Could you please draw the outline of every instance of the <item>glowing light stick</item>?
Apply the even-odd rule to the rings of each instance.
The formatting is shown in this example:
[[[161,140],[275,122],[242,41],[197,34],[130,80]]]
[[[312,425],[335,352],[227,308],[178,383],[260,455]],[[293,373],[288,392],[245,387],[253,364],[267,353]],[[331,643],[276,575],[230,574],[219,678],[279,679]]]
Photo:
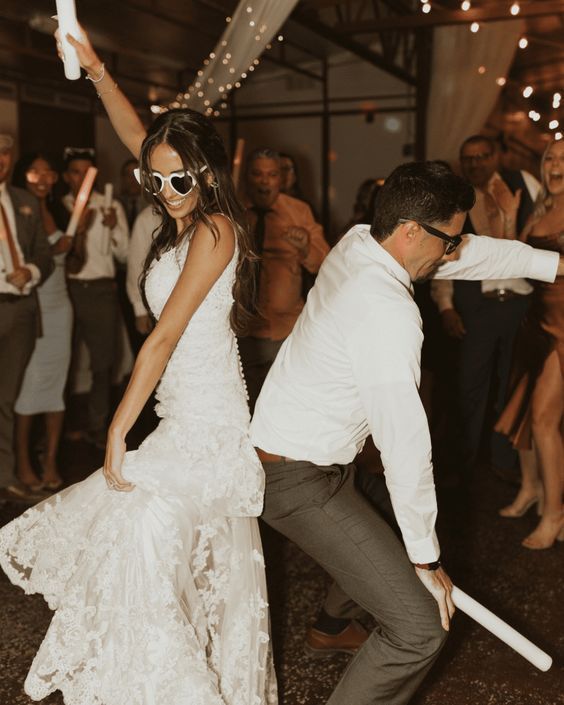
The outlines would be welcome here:
[[[469,616],[521,655],[541,671],[548,671],[552,664],[552,658],[538,647],[478,602],[455,586],[452,590],[451,595],[453,602],[457,608]]]
[[[78,24],[74,0],[56,0],[57,15],[60,32],[60,38],[64,59],[64,69],[65,77],[70,80],[76,80],[80,78],[81,74],[80,65],[76,51],[70,44],[66,38],[67,33],[78,40],[81,40],[81,34]]]
[[[112,207],[113,195],[113,183],[106,183],[104,191],[104,215]],[[105,254],[109,254],[111,247],[111,234],[110,229],[106,226],[104,226],[103,235],[103,250]]]
[[[234,155],[232,167],[232,178],[236,190],[238,188],[243,157],[245,141],[243,138],[238,138]]]
[[[83,211],[87,203],[98,171],[96,167],[89,167],[85,175],[76,199],[71,217],[65,233],[68,236],[75,236],[79,221]]]

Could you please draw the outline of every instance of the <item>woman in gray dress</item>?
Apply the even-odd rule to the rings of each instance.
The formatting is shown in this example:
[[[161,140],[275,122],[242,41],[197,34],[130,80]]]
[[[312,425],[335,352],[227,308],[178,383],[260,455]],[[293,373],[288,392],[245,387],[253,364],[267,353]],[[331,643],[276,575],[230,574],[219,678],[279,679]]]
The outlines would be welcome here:
[[[37,339],[35,348],[25,373],[20,393],[15,405],[16,419],[16,445],[17,471],[19,479],[34,491],[45,489],[49,491],[59,489],[63,484],[58,470],[56,458],[63,424],[65,405],[63,395],[71,357],[72,309],[66,288],[64,259],[70,247],[70,238],[64,236],[65,208],[53,198],[53,189],[58,177],[51,161],[42,154],[36,153],[24,157],[16,164],[13,180],[14,185],[24,188],[37,197],[44,226],[56,264],[54,273],[37,289],[41,313],[42,336]],[[32,465],[30,455],[30,434],[34,415],[45,414],[46,447],[42,460],[43,476],[39,479]]]

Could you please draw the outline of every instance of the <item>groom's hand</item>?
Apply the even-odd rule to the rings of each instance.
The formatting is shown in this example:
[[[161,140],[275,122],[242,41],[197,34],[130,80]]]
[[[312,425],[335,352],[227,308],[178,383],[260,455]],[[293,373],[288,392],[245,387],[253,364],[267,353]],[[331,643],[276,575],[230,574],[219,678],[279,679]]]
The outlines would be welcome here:
[[[451,596],[453,585],[449,577],[441,566],[435,570],[422,569],[415,566],[415,570],[417,575],[427,589],[438,603],[442,625],[445,630],[449,632],[450,620],[455,612],[455,608]]]

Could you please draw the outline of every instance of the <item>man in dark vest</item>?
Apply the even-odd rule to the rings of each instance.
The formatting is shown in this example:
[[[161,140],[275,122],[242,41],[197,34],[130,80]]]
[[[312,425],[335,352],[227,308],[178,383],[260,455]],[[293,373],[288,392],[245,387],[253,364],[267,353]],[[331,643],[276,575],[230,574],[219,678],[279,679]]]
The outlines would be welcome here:
[[[432,296],[439,309],[444,327],[448,335],[460,340],[457,376],[457,389],[462,452],[462,469],[466,478],[479,459],[480,446],[486,420],[490,390],[495,390],[494,415],[500,413],[505,403],[515,335],[529,304],[531,285],[523,279],[488,281],[432,281]],[[488,137],[476,135],[465,140],[460,149],[460,160],[463,174],[475,188],[476,204],[469,213],[463,231],[509,239],[518,237],[533,209],[541,185],[529,173],[522,171],[511,171],[500,168],[500,154],[496,143]],[[511,472],[517,463],[517,455],[506,438],[488,429],[489,443],[489,462],[496,471],[506,474]]]

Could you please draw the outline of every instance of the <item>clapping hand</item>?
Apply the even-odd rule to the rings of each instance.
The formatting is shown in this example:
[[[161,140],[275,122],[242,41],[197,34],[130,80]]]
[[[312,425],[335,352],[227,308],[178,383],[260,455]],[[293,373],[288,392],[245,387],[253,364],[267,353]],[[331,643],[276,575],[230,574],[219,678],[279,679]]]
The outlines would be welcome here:
[[[300,253],[302,257],[307,256],[307,252],[309,248],[310,237],[308,231],[301,227],[297,226],[290,226],[286,232],[285,236],[288,242],[294,246]]]
[[[19,267],[6,276],[6,280],[11,284],[21,291],[25,288],[26,284],[30,281],[32,277],[31,272],[28,267],[22,266],[24,267]]]
[[[506,184],[500,179],[495,179],[492,185],[492,194],[498,206],[504,213],[507,216],[515,215],[519,209],[522,191],[520,188],[516,190],[515,194],[513,194]]]
[[[102,225],[111,229],[112,229],[116,226],[117,222],[117,218],[116,209],[113,207],[106,209],[102,209],[103,216]]]

